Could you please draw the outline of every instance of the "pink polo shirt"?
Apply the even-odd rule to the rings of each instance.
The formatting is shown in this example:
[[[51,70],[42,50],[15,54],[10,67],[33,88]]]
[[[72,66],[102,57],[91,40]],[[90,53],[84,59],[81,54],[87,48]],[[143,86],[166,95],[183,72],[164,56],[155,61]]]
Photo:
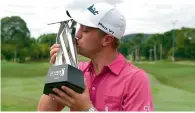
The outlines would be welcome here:
[[[152,94],[151,95],[150,83],[149,79],[146,73],[142,70],[136,67],[125,59],[122,54],[119,53],[116,60],[114,61],[109,65],[105,66],[100,74],[96,76],[91,62],[81,62],[79,65],[79,69],[83,71],[85,79],[86,79],[89,90],[90,96],[90,98],[95,108],[99,111],[153,111]]]

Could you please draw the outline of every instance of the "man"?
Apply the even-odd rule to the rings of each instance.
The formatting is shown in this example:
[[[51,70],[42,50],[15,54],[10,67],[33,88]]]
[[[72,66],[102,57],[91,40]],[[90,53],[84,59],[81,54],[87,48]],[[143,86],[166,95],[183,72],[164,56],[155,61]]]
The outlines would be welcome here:
[[[85,80],[86,87],[84,93],[79,94],[68,88],[64,86],[61,87],[66,93],[63,92],[58,89],[54,88],[54,91],[60,96],[56,96],[51,94],[49,96],[43,95],[38,106],[38,111],[58,111],[62,110],[67,105],[71,110],[76,111],[153,111],[153,107],[152,98],[149,80],[147,74],[142,70],[136,67],[125,59],[121,53],[117,52],[117,48],[119,44],[119,41],[124,34],[126,26],[126,21],[124,16],[114,7],[108,4],[104,3],[97,3],[88,7],[81,15],[70,12],[70,17],[80,24],[80,27],[76,34],[77,39],[77,43],[78,53],[82,55],[91,59],[91,62],[81,62],[79,65],[79,69],[83,72]],[[55,58],[60,46],[55,43],[51,48],[50,54],[51,58],[50,62],[53,63],[55,62]]]

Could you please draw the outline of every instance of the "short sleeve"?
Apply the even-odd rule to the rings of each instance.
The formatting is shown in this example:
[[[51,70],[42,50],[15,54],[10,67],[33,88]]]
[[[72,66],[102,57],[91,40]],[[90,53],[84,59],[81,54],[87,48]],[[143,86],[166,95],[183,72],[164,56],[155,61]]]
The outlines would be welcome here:
[[[127,83],[127,86],[125,90],[125,95],[123,103],[122,108],[124,111],[153,111],[152,92],[151,94],[150,82],[147,74],[142,70],[137,72],[132,76],[131,80]]]

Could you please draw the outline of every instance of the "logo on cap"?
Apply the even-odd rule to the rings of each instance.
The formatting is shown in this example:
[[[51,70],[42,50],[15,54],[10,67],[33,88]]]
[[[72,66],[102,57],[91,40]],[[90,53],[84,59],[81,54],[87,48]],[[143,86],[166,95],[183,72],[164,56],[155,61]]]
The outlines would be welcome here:
[[[108,31],[108,33],[114,34],[114,31],[108,28],[103,24],[99,22],[98,25],[99,26],[105,30],[106,31]]]
[[[99,14],[98,11],[97,12],[94,6],[94,4],[87,9],[94,15]]]

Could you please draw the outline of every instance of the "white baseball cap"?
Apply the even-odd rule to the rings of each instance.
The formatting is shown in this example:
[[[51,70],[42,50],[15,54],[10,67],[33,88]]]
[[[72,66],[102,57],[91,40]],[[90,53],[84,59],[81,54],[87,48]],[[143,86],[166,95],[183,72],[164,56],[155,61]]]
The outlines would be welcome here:
[[[87,7],[84,11],[68,10],[67,11],[68,15],[74,20],[78,23],[82,25],[88,26],[89,27],[98,28],[105,32],[106,33],[111,35],[119,39],[121,39],[124,34],[126,27],[126,20],[124,16],[121,12],[116,9],[116,7],[106,3],[96,3]]]

